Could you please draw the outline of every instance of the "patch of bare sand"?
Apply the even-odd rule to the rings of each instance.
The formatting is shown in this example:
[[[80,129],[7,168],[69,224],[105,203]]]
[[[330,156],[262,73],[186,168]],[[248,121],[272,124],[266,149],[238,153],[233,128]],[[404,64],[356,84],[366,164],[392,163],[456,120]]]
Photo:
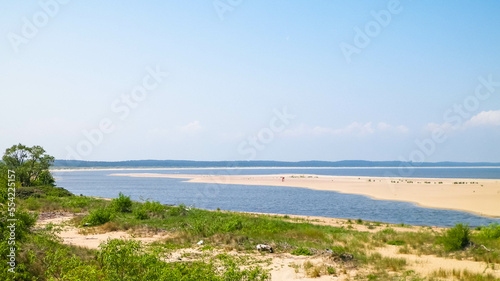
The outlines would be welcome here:
[[[326,280],[347,280],[356,276],[359,274],[359,270],[355,268],[347,268],[338,264],[327,258],[322,256],[316,256],[312,257],[306,256],[297,256],[286,253],[273,254],[256,252],[254,253],[230,251],[226,251],[218,249],[207,251],[202,251],[200,246],[192,248],[180,249],[169,253],[163,260],[166,262],[191,261],[196,261],[202,259],[211,259],[220,254],[225,253],[237,257],[245,257],[247,266],[241,266],[242,269],[252,266],[261,266],[264,270],[268,270],[272,281],[281,281],[296,280],[300,281],[313,280],[321,281]],[[319,277],[310,277],[304,268],[306,261],[314,265],[312,266],[330,266],[336,269],[337,273],[334,275],[329,275],[323,272]]]
[[[334,263],[330,260],[323,257],[316,257],[296,256],[289,254],[279,254],[272,258],[271,265],[263,268],[270,269],[271,280],[275,281],[298,280],[346,280],[355,277],[359,274],[359,270],[354,268],[348,269],[343,268],[337,264]],[[311,263],[314,267],[330,266],[336,269],[337,273],[333,275],[323,274],[318,277],[313,277],[308,274],[304,268],[306,262]]]
[[[70,225],[68,222],[76,216],[70,213],[60,213],[58,215],[47,218],[43,218],[37,221],[36,227],[43,227],[49,224],[57,225],[61,228],[57,235],[61,238],[63,243],[69,245],[89,248],[92,249],[98,249],[99,245],[109,239],[137,240],[147,244],[164,238],[167,236],[158,234],[138,237],[127,232],[123,231],[113,231],[105,233],[82,234],[80,229]]]
[[[383,256],[395,258],[403,258],[407,260],[408,269],[413,270],[423,276],[428,276],[432,273],[441,269],[448,271],[457,270],[457,271],[466,270],[473,273],[480,274],[491,274],[500,279],[500,269],[497,264],[494,270],[486,263],[467,260],[459,260],[428,255],[421,255],[421,256],[410,254],[402,254],[398,253],[399,247],[388,245],[383,248],[377,248],[375,252],[379,253]]]

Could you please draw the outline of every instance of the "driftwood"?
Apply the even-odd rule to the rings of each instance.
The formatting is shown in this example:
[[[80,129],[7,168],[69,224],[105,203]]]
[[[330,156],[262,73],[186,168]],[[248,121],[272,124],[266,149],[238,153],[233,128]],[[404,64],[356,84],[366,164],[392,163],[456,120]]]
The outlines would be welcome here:
[[[493,251],[489,249],[483,245],[480,245],[482,248],[489,252]]]
[[[470,242],[467,246],[468,247],[475,248],[473,249],[482,248],[485,250],[489,252],[491,252],[494,250],[489,249],[485,246],[481,244],[482,245],[475,244],[474,242]]]

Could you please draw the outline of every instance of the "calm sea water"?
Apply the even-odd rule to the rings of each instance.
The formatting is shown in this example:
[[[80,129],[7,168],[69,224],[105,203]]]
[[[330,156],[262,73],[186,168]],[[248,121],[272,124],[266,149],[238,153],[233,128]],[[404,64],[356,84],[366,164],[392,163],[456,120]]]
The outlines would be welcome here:
[[[181,179],[157,178],[139,178],[108,176],[113,173],[151,173],[180,174],[255,175],[284,173],[289,174],[305,174],[355,176],[388,176],[392,174],[397,177],[402,176],[397,169],[388,168],[366,169],[291,169],[208,169],[101,171],[76,171],[54,172],[58,186],[64,187],[75,194],[114,198],[121,192],[135,200],[154,200],[166,204],[178,204],[182,203],[205,209],[221,209],[226,210],[318,216],[370,220],[391,223],[401,223],[417,225],[451,226],[458,222],[468,223],[472,226],[486,225],[495,222],[500,223],[500,219],[487,218],[464,212],[419,207],[411,203],[370,199],[366,196],[345,194],[329,191],[320,191],[289,187],[232,185],[223,185],[200,183],[188,183]],[[413,170],[411,177],[500,179],[500,168],[425,168]]]
[[[425,178],[451,178],[474,179],[500,179],[500,167],[484,168],[414,168],[403,167],[399,168],[325,168],[321,169],[313,168],[284,168],[262,169],[171,169],[147,171],[148,172],[170,174],[205,174],[230,175],[234,174],[243,175],[287,174],[309,174],[322,175],[345,176],[361,176],[384,177],[402,177]]]

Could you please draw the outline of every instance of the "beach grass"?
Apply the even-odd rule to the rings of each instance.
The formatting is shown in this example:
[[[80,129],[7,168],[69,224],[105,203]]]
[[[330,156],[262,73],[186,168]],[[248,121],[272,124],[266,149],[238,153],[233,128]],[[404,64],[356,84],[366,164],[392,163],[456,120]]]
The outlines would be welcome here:
[[[381,229],[370,232],[347,228],[353,223],[337,227],[315,224],[303,219],[293,219],[283,216],[204,210],[184,206],[166,206],[154,201],[134,202],[124,195],[112,200],[107,200],[81,196],[60,196],[47,195],[20,199],[20,207],[35,213],[50,212],[70,212],[77,216],[70,222],[79,228],[82,233],[104,233],[122,230],[137,236],[156,234],[167,234],[164,238],[147,245],[134,241],[109,241],[96,250],[61,244],[56,234],[57,230],[49,226],[26,233],[26,238],[20,251],[21,272],[26,276],[46,276],[36,280],[60,279],[65,281],[86,274],[97,280],[110,280],[134,276],[141,274],[145,276],[177,278],[184,276],[191,278],[197,274],[211,277],[206,280],[266,280],[270,276],[259,261],[250,266],[238,256],[229,255],[225,256],[202,255],[198,261],[168,263],[169,273],[162,271],[160,265],[165,265],[164,256],[179,250],[196,247],[197,241],[203,241],[202,252],[234,251],[243,255],[254,253],[256,244],[266,244],[272,246],[275,253],[309,257],[321,257],[330,262],[305,264],[300,267],[308,277],[339,274],[353,268],[361,271],[360,280],[440,280],[439,278],[459,278],[456,280],[496,280],[491,276],[480,277],[472,272],[435,271],[425,278],[408,269],[408,261],[403,257],[388,257],[380,254],[376,250],[389,246],[398,248],[398,254],[433,255],[462,260],[480,261],[492,267],[500,267],[500,227],[496,225],[486,226],[474,231],[461,224],[449,229],[420,228],[414,231],[397,231],[395,226],[374,222],[355,221],[354,225],[372,226]],[[115,253],[121,253],[121,258],[116,258]],[[448,247],[449,242],[458,247]]]

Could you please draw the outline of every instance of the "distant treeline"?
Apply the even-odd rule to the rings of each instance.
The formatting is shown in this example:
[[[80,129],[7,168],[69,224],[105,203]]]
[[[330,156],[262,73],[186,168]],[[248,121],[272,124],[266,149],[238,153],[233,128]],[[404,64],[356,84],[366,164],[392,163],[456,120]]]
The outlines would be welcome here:
[[[493,166],[500,167],[500,163],[477,162],[473,163],[467,162],[444,162],[418,163],[395,161],[374,161],[354,160],[334,161],[336,162],[326,161],[300,161],[296,162],[274,161],[201,161],[179,160],[140,160],[118,161],[92,161],[70,160],[55,160],[54,167],[59,168],[128,168],[137,168],[141,167],[148,168],[202,168],[207,167],[226,168],[235,167],[233,168],[244,167],[407,167],[411,166],[416,167],[478,167]]]

